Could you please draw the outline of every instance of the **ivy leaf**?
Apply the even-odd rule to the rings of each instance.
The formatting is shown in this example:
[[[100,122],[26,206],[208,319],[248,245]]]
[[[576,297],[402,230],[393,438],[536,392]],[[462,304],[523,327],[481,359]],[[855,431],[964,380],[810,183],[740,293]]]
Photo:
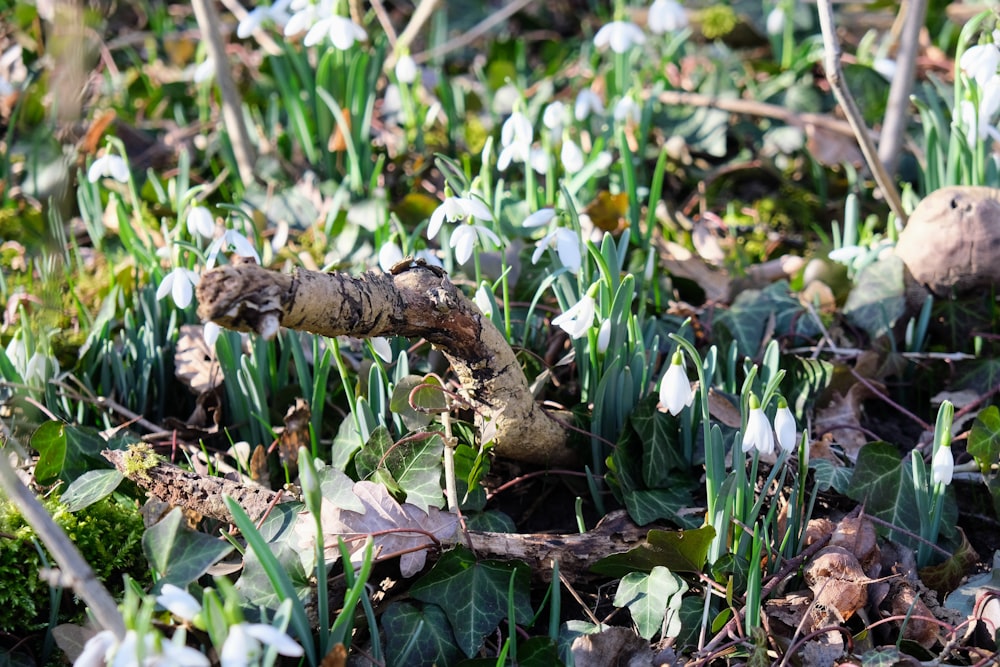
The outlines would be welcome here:
[[[694,527],[702,523],[701,517],[682,514],[681,510],[691,507],[693,503],[691,491],[694,483],[690,480],[677,480],[673,486],[664,488],[633,490],[625,491],[623,495],[627,511],[635,523],[641,526],[661,519],[665,519],[685,527]]]
[[[443,392],[435,387],[440,387],[440,383],[437,378],[431,375],[424,377],[413,375],[409,375],[400,379],[394,388],[390,403],[390,410],[401,417],[405,426],[411,431],[422,429],[428,426],[434,418],[435,413],[446,411],[447,406]]]
[[[517,623],[531,623],[532,615],[529,593],[530,569],[522,563],[487,560],[479,560],[465,547],[457,547],[443,554],[436,565],[410,589],[410,594],[418,600],[439,605],[447,616],[459,646],[468,657],[475,655],[483,644],[485,638],[508,616],[508,589],[512,576],[514,580],[514,606]]]
[[[647,544],[636,547],[624,553],[616,554],[601,559],[589,568],[592,572],[611,577],[622,577],[634,572],[650,572],[657,567],[664,567],[675,572],[701,572],[707,560],[709,548],[716,534],[715,529],[709,525],[694,529],[678,531],[650,530],[647,536]]]
[[[382,617],[382,630],[385,636],[387,663],[399,665],[444,665],[456,663],[461,656],[445,612],[441,607],[435,604],[426,604],[419,606],[406,602],[397,602],[389,605]]]
[[[651,488],[668,487],[676,476],[673,471],[687,468],[676,418],[656,409],[657,395],[651,394],[637,406],[630,417],[630,422],[635,435],[643,445],[642,458],[642,476],[647,487]]]
[[[58,421],[47,421],[37,428],[31,438],[31,446],[39,452],[39,459],[35,468],[35,477],[40,485],[49,485],[60,479],[64,481],[71,482],[89,470],[110,468],[110,464],[100,456],[100,452],[108,448],[108,443],[92,428],[68,425]]]
[[[925,518],[920,516],[914,496],[915,490],[911,464],[903,462],[895,446],[885,442],[872,442],[861,448],[847,493],[850,498],[865,505],[865,512],[903,530],[889,532],[889,538],[913,549],[918,545],[905,531],[919,535],[921,522]],[[947,532],[947,526],[957,526],[957,508],[953,495],[949,493],[945,498],[941,519],[942,533]]]
[[[372,434],[365,446],[354,458],[359,476],[367,479],[379,470],[386,471],[406,495],[406,501],[427,512],[429,507],[443,508],[444,501],[440,480],[442,471],[443,439],[437,434],[428,434],[422,440],[412,440],[395,444],[385,426],[379,426]]]
[[[976,460],[984,474],[988,473],[991,465],[1000,458],[1000,410],[994,404],[981,411],[976,418],[968,438],[967,450]]]
[[[170,583],[183,588],[206,572],[208,568],[231,551],[233,547],[229,544],[209,535],[187,529],[183,524],[183,513],[179,508],[175,508],[157,524],[147,530],[142,539],[143,550],[151,566],[160,577],[159,584]]]
[[[110,495],[118,486],[124,478],[124,474],[115,469],[89,471],[80,476],[67,487],[61,498],[70,512],[75,512],[89,506]]]
[[[617,607],[627,607],[640,634],[645,640],[650,640],[662,627],[666,638],[676,637],[680,630],[680,619],[678,614],[683,596],[688,588],[684,581],[662,566],[656,566],[648,574],[637,572],[630,573],[621,579],[613,603]],[[663,623],[666,614],[666,624]]]
[[[876,338],[889,331],[897,319],[905,313],[905,303],[902,259],[892,255],[864,268],[858,276],[855,284],[846,301],[843,312],[849,321],[867,332],[872,338]]]

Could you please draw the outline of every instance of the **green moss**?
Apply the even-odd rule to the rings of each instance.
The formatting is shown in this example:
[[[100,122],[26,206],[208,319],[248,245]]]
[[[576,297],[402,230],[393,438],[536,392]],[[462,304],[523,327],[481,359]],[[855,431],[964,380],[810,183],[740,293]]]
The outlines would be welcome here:
[[[705,38],[710,39],[718,39],[724,37],[734,30],[738,23],[738,18],[732,7],[725,5],[716,5],[706,8],[701,12],[700,17],[702,32]]]
[[[107,498],[74,514],[67,511],[58,499],[48,499],[43,503],[57,523],[75,544],[100,579],[115,596],[122,592],[123,575],[127,574],[143,583],[150,581],[149,571],[142,550],[143,521],[138,509],[127,502]],[[51,611],[49,586],[38,578],[39,569],[45,565],[35,544],[40,544],[34,531],[10,502],[4,498],[0,503],[0,631],[21,636],[48,626]],[[78,620],[83,610],[82,604],[70,594],[64,594],[58,615],[59,622]],[[56,566],[54,559],[46,552],[45,557],[49,566]]]

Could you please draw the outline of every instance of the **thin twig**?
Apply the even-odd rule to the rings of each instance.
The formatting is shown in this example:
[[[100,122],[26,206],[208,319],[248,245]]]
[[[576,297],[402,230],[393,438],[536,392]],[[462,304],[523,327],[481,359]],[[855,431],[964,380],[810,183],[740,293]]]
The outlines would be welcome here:
[[[41,504],[34,494],[26,487],[17,475],[8,457],[8,452],[0,450],[0,487],[32,527],[62,569],[61,583],[72,587],[73,591],[87,604],[97,621],[104,629],[109,630],[120,640],[125,637],[125,625],[114,598],[109,594],[78,550]]]
[[[231,75],[224,43],[219,28],[220,21],[212,0],[193,0],[192,4],[202,37],[206,42],[209,56],[213,59],[215,75],[222,100],[222,109],[224,124],[228,133],[241,180],[246,185],[253,183],[255,179],[253,166],[255,161],[254,152],[242,111],[242,104]]]
[[[415,62],[422,63],[468,45],[524,8],[532,4],[533,0],[514,0],[498,11],[493,13],[465,33],[437,47],[413,56]],[[406,36],[406,30],[400,37],[400,43]],[[436,0],[424,0],[424,2],[436,2]],[[422,7],[424,3],[422,3],[418,10]]]
[[[910,97],[913,85],[917,52],[919,47],[919,35],[923,27],[927,4],[925,0],[908,0],[900,4],[900,11],[905,13],[895,63],[895,70],[890,86],[889,96],[883,122],[882,136],[878,148],[878,156],[890,175],[895,173],[901,151],[906,128],[910,117]]]
[[[841,66],[841,49],[836,34],[831,0],[817,0],[824,45],[826,76],[836,97],[848,120],[867,164],[893,213],[904,225],[907,217],[903,208],[899,193],[878,155],[860,111],[846,84]]]

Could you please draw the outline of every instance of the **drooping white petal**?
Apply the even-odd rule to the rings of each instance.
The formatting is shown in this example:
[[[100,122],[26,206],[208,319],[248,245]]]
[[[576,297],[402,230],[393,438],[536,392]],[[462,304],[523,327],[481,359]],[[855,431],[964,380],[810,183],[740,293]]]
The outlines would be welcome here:
[[[604,354],[607,350],[610,342],[611,326],[611,319],[605,319],[600,326],[597,338],[597,348],[598,352]]]
[[[768,455],[774,453],[774,438],[770,423],[762,408],[758,407],[750,410],[746,431],[743,436],[742,451],[747,452],[755,447],[761,454]]]
[[[556,235],[556,249],[561,263],[574,274],[578,273],[581,267],[582,260],[580,239],[575,231],[567,228],[560,228],[555,231]]]
[[[932,460],[931,475],[932,484],[936,485],[942,483],[946,485],[950,484],[953,478],[954,466],[954,458],[950,446],[941,446],[935,453]]]
[[[592,114],[603,115],[605,111],[603,103],[601,99],[596,93],[589,89],[582,89],[577,95],[574,107],[574,115],[577,121],[583,121]]]
[[[677,31],[687,27],[688,23],[687,15],[682,5],[674,0],[654,0],[648,11],[648,29],[655,34],[660,34]]]
[[[403,260],[404,256],[402,251],[398,244],[391,242],[383,244],[378,253],[378,260],[380,268],[387,274],[393,266]]]
[[[375,352],[384,362],[389,363],[392,361],[393,357],[391,346],[387,338],[379,336],[370,339],[371,345]]]
[[[418,73],[418,68],[413,58],[408,54],[404,54],[397,60],[394,71],[398,82],[404,84],[411,84],[416,80]]]
[[[156,598],[156,602],[176,616],[187,621],[192,621],[202,610],[202,606],[191,594],[175,585],[167,583],[163,586],[161,594]]]
[[[683,363],[671,363],[661,382],[659,394],[659,400],[660,406],[673,415],[678,415],[684,407],[690,404],[693,394],[691,386],[684,369]]]
[[[193,206],[189,212],[186,221],[186,225],[189,233],[193,236],[197,234],[205,238],[210,238],[214,235],[215,223],[214,219],[210,211],[205,206]]]
[[[624,54],[634,45],[642,45],[645,41],[645,36],[641,29],[634,23],[626,21],[612,21],[601,28],[594,37],[594,44],[599,48],[610,47],[615,53]]]
[[[566,138],[562,144],[560,155],[560,161],[567,174],[574,174],[580,171],[584,165],[584,156],[582,151],[576,143],[572,139]]]
[[[533,228],[547,225],[556,215],[555,208],[547,207],[538,210],[527,217],[522,224],[522,227],[527,228]]]
[[[575,340],[587,334],[593,323],[596,311],[596,301],[589,295],[584,295],[576,304],[559,316],[551,321],[562,329]]]
[[[270,625],[257,623],[245,624],[245,630],[248,635],[269,646],[273,647],[279,654],[290,657],[297,657],[303,655],[303,648],[285,633]]]
[[[795,449],[797,428],[794,417],[789,408],[786,406],[777,408],[774,421],[774,428],[778,444],[784,452],[791,452]]]

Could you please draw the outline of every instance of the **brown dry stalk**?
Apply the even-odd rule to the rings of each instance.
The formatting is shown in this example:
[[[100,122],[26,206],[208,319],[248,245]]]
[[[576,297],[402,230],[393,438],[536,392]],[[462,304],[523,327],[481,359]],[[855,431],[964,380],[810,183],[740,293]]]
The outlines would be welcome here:
[[[440,271],[416,262],[389,273],[369,272],[356,277],[341,272],[327,273],[299,269],[290,274],[271,271],[252,263],[223,266],[206,273],[198,286],[199,316],[231,329],[251,331],[271,338],[281,325],[330,337],[345,335],[357,337],[400,336],[426,339],[442,351],[451,363],[467,397],[491,419],[496,426],[495,451],[500,456],[521,461],[553,465],[573,462],[575,453],[567,447],[565,430],[535,403],[526,378],[509,344],[489,319]]]

